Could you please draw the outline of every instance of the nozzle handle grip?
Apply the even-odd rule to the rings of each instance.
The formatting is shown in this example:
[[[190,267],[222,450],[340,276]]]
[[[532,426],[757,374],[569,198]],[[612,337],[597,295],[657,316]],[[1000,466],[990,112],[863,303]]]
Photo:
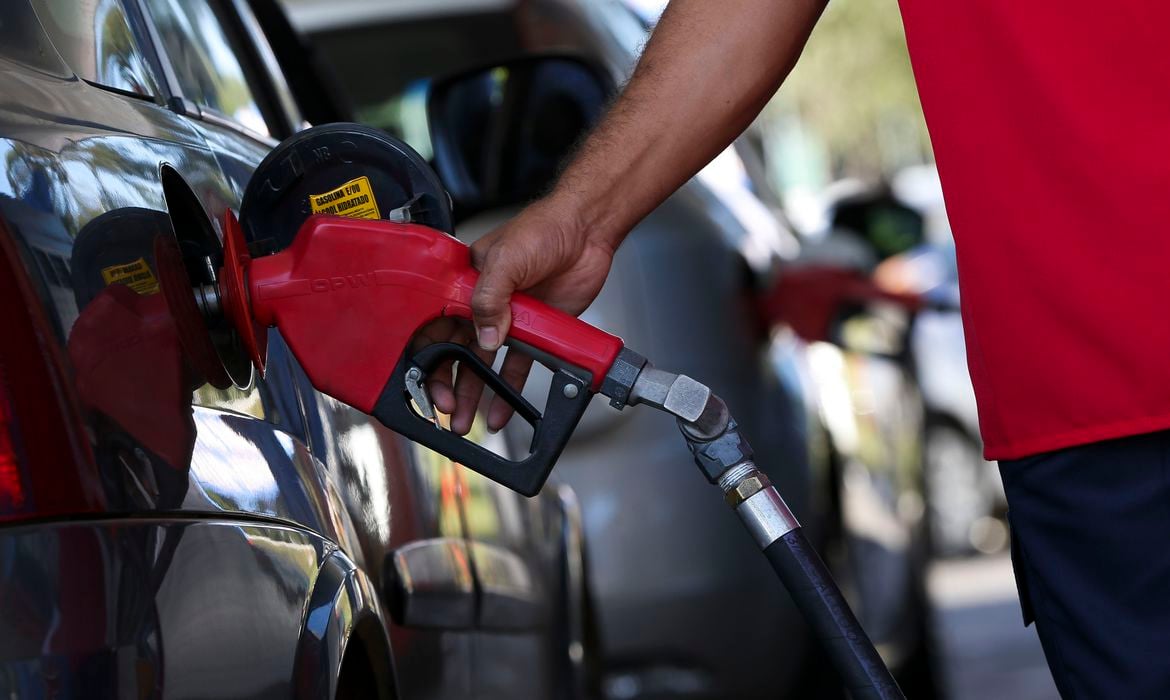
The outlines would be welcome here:
[[[514,293],[510,302],[512,321],[507,337],[545,354],[540,359],[550,365],[573,367],[585,370],[589,373],[590,391],[597,393],[606,375],[624,346],[622,339],[595,327],[580,319],[550,306],[546,303],[524,293]],[[465,296],[466,302],[448,306],[443,315],[471,320],[470,295],[479,276],[478,271],[469,268],[465,276],[469,289]]]

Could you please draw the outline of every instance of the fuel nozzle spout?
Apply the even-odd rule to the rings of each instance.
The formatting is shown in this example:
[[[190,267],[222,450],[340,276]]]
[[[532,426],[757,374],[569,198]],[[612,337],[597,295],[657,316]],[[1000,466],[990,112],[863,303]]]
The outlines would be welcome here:
[[[249,364],[263,374],[265,362],[267,329],[254,322],[245,285],[250,259],[234,214],[229,210],[223,218],[223,264],[217,269],[209,251],[202,257],[185,256],[183,248],[174,236],[156,236],[154,248],[160,283],[186,355],[193,368],[209,383],[218,388],[248,385],[251,375]]]
[[[218,279],[211,283],[193,285],[193,289],[196,305],[200,313],[208,325],[214,325],[223,321],[223,313]]]

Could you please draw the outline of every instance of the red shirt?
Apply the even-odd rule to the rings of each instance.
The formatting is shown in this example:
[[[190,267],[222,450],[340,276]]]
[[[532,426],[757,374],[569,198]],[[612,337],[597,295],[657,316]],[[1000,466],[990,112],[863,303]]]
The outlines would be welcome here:
[[[1170,3],[1160,0],[1121,0],[1111,3],[1046,0],[900,0],[910,50],[956,240],[969,366],[976,392],[988,459],[1008,459],[1085,443],[1170,428],[1170,43]]]

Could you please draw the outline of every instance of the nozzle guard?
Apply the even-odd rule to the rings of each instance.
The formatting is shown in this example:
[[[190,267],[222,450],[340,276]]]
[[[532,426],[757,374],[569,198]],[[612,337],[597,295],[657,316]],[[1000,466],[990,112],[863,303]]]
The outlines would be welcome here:
[[[224,262],[219,275],[220,291],[224,316],[235,330],[243,348],[262,377],[265,369],[267,342],[267,328],[257,323],[253,317],[247,288],[247,274],[252,260],[245,244],[240,225],[233,211],[228,208],[223,217]]]

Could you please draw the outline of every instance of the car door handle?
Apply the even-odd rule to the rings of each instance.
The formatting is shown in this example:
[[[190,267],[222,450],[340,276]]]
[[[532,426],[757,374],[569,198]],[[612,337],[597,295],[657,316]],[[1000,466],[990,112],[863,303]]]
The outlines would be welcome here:
[[[466,630],[474,627],[476,620],[476,591],[466,542],[458,538],[435,538],[410,543],[387,554],[383,572],[384,590],[394,622],[407,627],[450,630]]]
[[[394,621],[399,625],[416,628],[454,630],[478,629],[496,632],[516,632],[539,628],[545,621],[547,610],[545,598],[527,562],[516,554],[504,548],[485,543],[468,543],[458,538],[434,538],[411,543],[395,550],[387,556],[384,574],[384,589]]]
[[[475,573],[480,590],[477,629],[494,632],[515,632],[531,630],[544,625],[547,612],[546,599],[527,561],[510,550],[486,543],[472,542],[470,546]]]

